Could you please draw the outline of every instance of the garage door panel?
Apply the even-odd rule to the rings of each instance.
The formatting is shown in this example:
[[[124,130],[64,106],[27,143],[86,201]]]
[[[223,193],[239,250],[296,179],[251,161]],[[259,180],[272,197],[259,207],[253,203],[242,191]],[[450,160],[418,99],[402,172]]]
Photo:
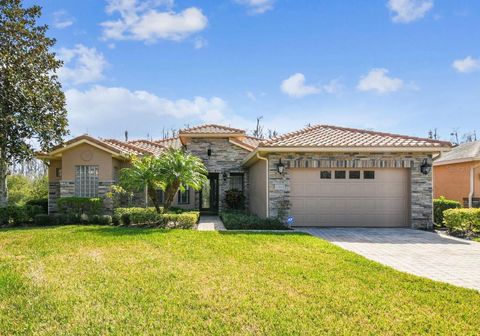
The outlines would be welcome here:
[[[296,218],[296,225],[303,226],[358,226],[399,227],[406,226],[408,221],[409,189],[408,169],[375,169],[375,179],[368,180],[360,179],[348,179],[348,172],[347,179],[320,179],[320,169],[304,168],[295,168],[290,171],[291,176],[290,187],[291,214]]]

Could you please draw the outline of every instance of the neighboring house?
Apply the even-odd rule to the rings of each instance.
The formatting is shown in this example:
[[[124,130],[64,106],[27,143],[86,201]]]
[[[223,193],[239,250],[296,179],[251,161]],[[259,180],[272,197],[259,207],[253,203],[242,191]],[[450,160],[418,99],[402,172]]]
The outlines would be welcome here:
[[[434,187],[434,197],[437,198],[441,196],[461,202],[466,207],[480,207],[480,141],[475,141],[462,144],[454,148],[449,152],[442,155],[434,161],[433,173]]]
[[[181,130],[177,138],[155,141],[140,140],[128,141],[97,139],[86,135],[75,138],[39,157],[49,162],[49,208],[51,212],[56,211],[56,198],[68,196],[95,196],[104,197],[112,184],[116,183],[120,169],[129,165],[129,155],[158,155],[167,147],[183,148],[202,159],[209,172],[209,183],[199,192],[189,191],[176,197],[176,205],[198,209],[203,212],[215,213],[225,208],[225,191],[236,188],[244,192],[248,210],[262,217],[292,216],[296,226],[353,226],[430,228],[432,224],[432,180],[431,171],[432,156],[450,149],[450,143],[434,140],[348,128],[322,125],[309,127],[268,140],[262,140],[246,135],[246,131],[218,125],[204,125]]]

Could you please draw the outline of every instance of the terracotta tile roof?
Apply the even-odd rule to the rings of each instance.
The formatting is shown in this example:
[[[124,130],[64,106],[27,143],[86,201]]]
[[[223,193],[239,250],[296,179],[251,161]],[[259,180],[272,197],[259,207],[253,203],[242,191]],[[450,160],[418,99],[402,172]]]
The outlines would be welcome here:
[[[165,149],[165,147],[157,143],[147,140],[140,139],[142,140],[137,140],[129,141],[128,144],[133,145],[136,147],[149,152],[150,153],[156,156],[160,155]]]
[[[240,129],[233,128],[221,125],[212,124],[208,124],[206,125],[202,125],[194,127],[183,129],[179,131],[180,136],[181,135],[190,134],[216,134],[214,133],[223,134],[245,134],[245,131]]]
[[[263,140],[262,139],[251,136],[246,136],[245,138],[241,139],[242,142],[252,147],[252,148],[256,148]]]
[[[172,147],[177,149],[182,147],[182,144],[178,136],[173,138],[169,138],[157,140],[154,140],[153,142],[166,148]]]
[[[101,142],[115,148],[116,149],[122,154],[127,155],[146,155],[153,154],[147,150],[141,148],[132,144],[130,144],[127,142],[121,141],[114,139],[102,139]]]
[[[443,141],[387,133],[357,129],[333,126],[325,125],[318,125],[309,127],[261,142],[259,146],[264,147],[413,147],[450,147],[450,143]]]
[[[476,141],[474,142],[470,142],[461,144],[455,147],[450,151],[446,153],[442,154],[442,156],[436,160],[435,160],[434,164],[438,164],[451,161],[458,161],[456,160],[469,161],[480,160],[480,141]]]

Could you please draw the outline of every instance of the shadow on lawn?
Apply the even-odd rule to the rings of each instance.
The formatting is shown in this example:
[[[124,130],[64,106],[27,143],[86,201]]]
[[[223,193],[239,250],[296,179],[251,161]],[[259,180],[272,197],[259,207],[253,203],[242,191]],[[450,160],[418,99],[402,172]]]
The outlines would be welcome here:
[[[238,234],[247,235],[264,235],[285,236],[309,236],[309,234],[292,230],[279,231],[271,230],[226,230],[224,231],[217,231],[222,235],[240,235]]]
[[[79,228],[78,232],[90,233],[102,235],[107,236],[125,236],[146,235],[156,233],[168,233],[173,230],[167,229],[156,228],[134,227],[108,226],[93,226],[91,227],[87,226],[83,226]]]

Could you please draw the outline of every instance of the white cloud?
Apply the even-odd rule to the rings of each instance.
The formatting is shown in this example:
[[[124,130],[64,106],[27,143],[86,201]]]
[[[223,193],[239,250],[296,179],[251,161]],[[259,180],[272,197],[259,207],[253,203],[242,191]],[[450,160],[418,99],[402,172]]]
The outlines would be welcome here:
[[[281,86],[281,90],[286,94],[292,97],[301,97],[313,94],[317,94],[321,92],[321,88],[313,86],[307,85],[305,83],[306,80],[304,75],[301,73],[296,73],[291,76],[283,81],[282,80]]]
[[[464,59],[460,59],[456,60],[452,63],[452,65],[457,71],[458,72],[463,73],[467,73],[476,71],[480,70],[480,59],[476,59],[470,56],[469,56]]]
[[[295,73],[288,78],[282,81],[281,86],[281,90],[286,94],[292,97],[299,98],[308,95],[323,93],[328,93],[333,94],[338,92],[341,88],[340,82],[338,79],[332,80],[327,84],[318,86],[307,85],[305,76],[301,73]]]
[[[248,12],[253,15],[260,14],[262,14],[268,11],[273,9],[275,0],[236,0],[235,2],[242,5],[246,6],[248,8]]]
[[[383,68],[375,68],[371,69],[369,73],[361,78],[356,88],[361,91],[375,91],[379,93],[383,93],[394,92],[400,90],[404,86],[404,82],[398,78],[393,78],[388,76],[388,70]]]
[[[194,40],[194,48],[196,49],[200,49],[204,48],[208,45],[208,41],[206,39],[199,37]]]
[[[392,20],[398,23],[408,23],[419,19],[423,17],[427,12],[433,8],[433,0],[389,0],[387,5],[390,11],[394,13]]]
[[[103,71],[108,64],[103,55],[94,48],[89,48],[81,44],[77,44],[74,48],[63,48],[59,50],[57,57],[64,61],[64,65],[58,72],[59,79],[65,84],[82,84],[95,82],[104,78]]]
[[[206,28],[208,20],[201,10],[195,7],[190,7],[182,11],[177,13],[172,10],[173,0],[159,0],[145,1],[141,2],[136,0],[107,0],[108,4],[106,10],[108,14],[119,13],[120,18],[116,20],[101,23],[104,29],[103,34],[104,39],[123,40],[138,40],[152,43],[160,39],[179,41]],[[164,7],[164,11],[158,10],[158,7]]]
[[[67,106],[72,133],[79,134],[87,131],[97,135],[114,134],[115,131],[128,129],[137,134],[143,135],[147,132],[152,134],[161,129],[161,125],[170,124],[182,125],[186,122],[190,124],[199,123],[227,123],[231,121],[231,116],[227,116],[228,106],[224,100],[218,97],[207,98],[203,97],[195,97],[191,99],[183,99],[173,100],[161,97],[146,91],[134,91],[121,87],[95,86],[86,90],[71,89],[66,91]]]
[[[53,26],[58,29],[63,29],[73,25],[74,21],[75,21],[73,17],[69,15],[67,11],[62,9],[53,13]]]

